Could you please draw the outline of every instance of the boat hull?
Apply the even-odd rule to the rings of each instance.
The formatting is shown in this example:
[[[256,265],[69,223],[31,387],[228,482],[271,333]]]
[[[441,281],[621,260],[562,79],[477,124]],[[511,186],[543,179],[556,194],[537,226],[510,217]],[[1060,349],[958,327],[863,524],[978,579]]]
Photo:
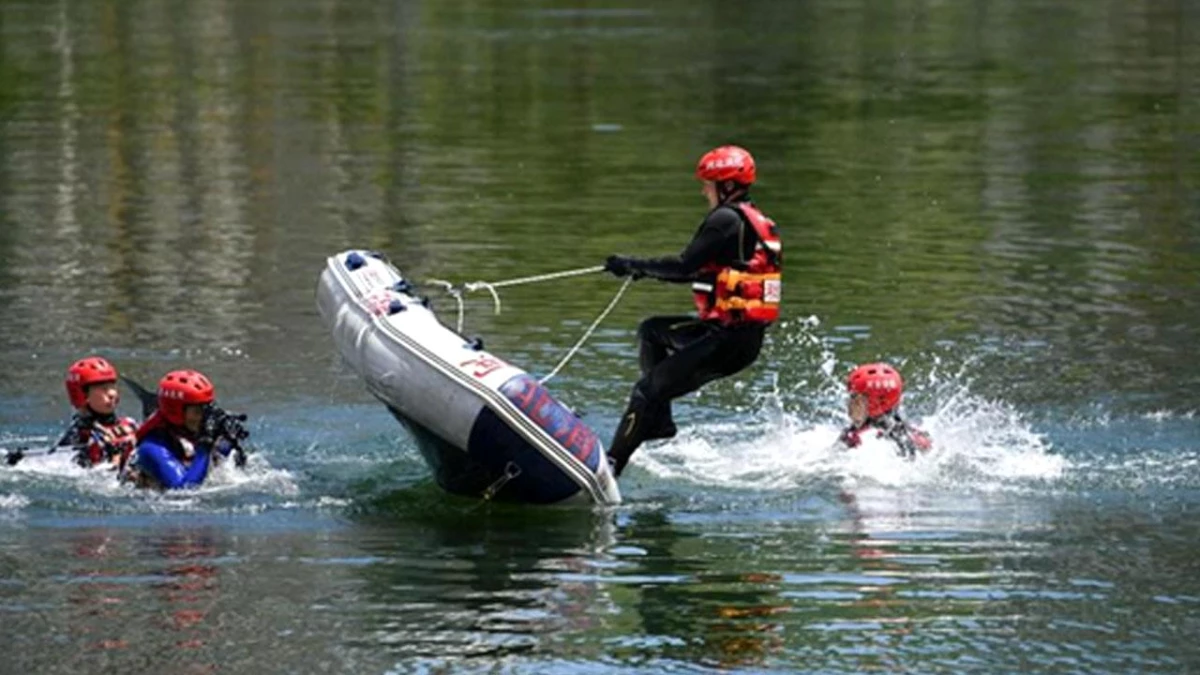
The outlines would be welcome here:
[[[547,504],[577,498],[601,504],[619,504],[620,494],[597,435],[527,373],[445,327],[395,267],[379,256],[363,251],[347,251],[329,258],[318,282],[317,305],[342,357],[410,433],[439,485],[451,493],[530,503]]]

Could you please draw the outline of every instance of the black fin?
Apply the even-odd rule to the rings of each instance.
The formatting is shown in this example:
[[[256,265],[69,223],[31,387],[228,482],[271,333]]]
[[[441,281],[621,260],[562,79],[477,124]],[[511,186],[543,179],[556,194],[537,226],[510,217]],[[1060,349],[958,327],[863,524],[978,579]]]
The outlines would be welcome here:
[[[135,394],[141,403],[142,411],[142,419],[144,420],[151,416],[158,408],[156,392],[150,391],[145,388],[135,381],[121,374],[120,378]]]

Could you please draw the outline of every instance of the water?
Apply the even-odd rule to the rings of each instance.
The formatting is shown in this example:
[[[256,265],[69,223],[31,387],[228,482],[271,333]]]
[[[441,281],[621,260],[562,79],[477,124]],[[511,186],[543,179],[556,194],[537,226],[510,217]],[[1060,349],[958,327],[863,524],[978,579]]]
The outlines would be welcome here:
[[[173,367],[196,366],[214,378],[223,405],[250,413],[257,450],[246,473],[224,472],[198,493],[135,495],[53,456],[0,470],[0,617],[10,646],[0,672],[210,671],[247,672],[1014,672],[1188,672],[1200,667],[1200,571],[1193,555],[1200,503],[1200,367],[1195,360],[1200,306],[1199,13],[1185,2],[941,2],[657,3],[646,9],[612,3],[393,2],[3,2],[0,16],[0,447],[49,441],[67,415],[60,377],[72,359],[97,351],[146,384]],[[313,288],[325,255],[354,245],[382,249],[411,277],[491,281],[599,263],[608,253],[662,254],[679,249],[704,211],[691,171],[701,152],[725,141],[746,144],[759,158],[758,203],[784,226],[788,286],[785,314],[754,369],[679,402],[680,437],[642,449],[621,484],[627,504],[610,513],[577,508],[523,509],[449,498],[432,485],[413,444],[338,360],[313,306]],[[547,373],[618,288],[598,277],[508,289],[498,317],[484,295],[468,304],[466,332],[534,373]],[[552,387],[607,438],[636,374],[633,334],[640,317],[685,309],[682,289],[639,282]],[[908,379],[907,411],[937,439],[937,453],[914,465],[871,443],[852,455],[829,450],[842,419],[839,383],[854,362],[893,359]]]

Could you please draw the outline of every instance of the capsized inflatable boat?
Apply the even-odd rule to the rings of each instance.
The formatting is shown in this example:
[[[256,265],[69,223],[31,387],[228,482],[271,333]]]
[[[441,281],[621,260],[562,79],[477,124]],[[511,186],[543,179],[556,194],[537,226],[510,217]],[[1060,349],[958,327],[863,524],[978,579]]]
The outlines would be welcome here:
[[[319,310],[345,360],[365,381],[369,389],[413,435],[438,484],[451,493],[527,503],[553,503],[579,496],[605,506],[620,503],[620,493],[597,435],[572,412],[554,399],[535,377],[483,350],[478,341],[469,341],[441,324],[426,302],[398,270],[377,253],[353,250],[330,257],[319,279],[317,298]]]

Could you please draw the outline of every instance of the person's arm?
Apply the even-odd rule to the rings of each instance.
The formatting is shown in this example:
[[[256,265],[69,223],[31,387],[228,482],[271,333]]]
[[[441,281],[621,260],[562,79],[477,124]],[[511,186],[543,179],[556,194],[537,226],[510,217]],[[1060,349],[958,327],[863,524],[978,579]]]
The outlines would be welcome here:
[[[197,447],[195,457],[190,465],[184,465],[171,450],[155,440],[145,440],[138,446],[137,455],[138,467],[154,479],[166,489],[175,489],[200,485],[206,477],[209,465],[209,449],[203,446]]]
[[[923,432],[902,422],[898,422],[889,430],[888,435],[900,448],[900,454],[907,458],[914,458],[920,452],[926,452],[930,449],[932,444],[930,438]]]
[[[849,426],[843,430],[842,434],[839,437],[838,442],[845,446],[847,448],[855,448],[862,444],[860,430],[852,426]]]
[[[932,439],[928,434],[921,430],[910,426],[909,431],[911,441],[918,450],[922,452],[927,452],[932,449]]]
[[[669,282],[686,283],[694,281],[703,265],[711,261],[724,262],[721,258],[730,248],[730,242],[740,235],[740,218],[732,208],[719,208],[710,213],[695,236],[680,255],[649,259],[628,258],[624,260],[633,274],[646,276]]]

